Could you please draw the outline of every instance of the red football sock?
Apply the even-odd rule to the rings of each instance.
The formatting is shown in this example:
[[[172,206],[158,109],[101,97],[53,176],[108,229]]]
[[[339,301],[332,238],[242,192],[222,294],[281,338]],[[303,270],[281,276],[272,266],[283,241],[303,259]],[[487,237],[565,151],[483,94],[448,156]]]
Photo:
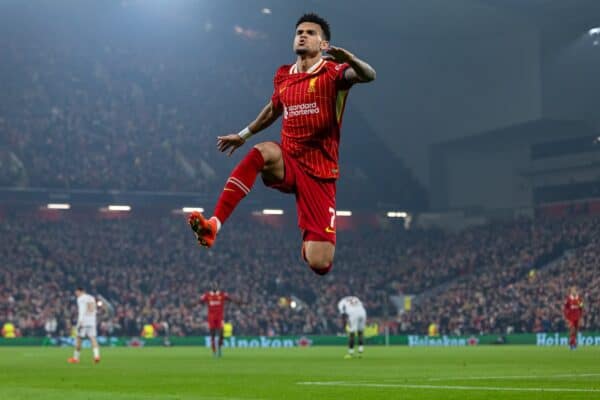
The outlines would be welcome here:
[[[213,353],[216,352],[215,338],[213,335],[211,338],[211,346]]]
[[[213,215],[218,218],[223,225],[240,201],[249,193],[258,175],[264,166],[265,162],[263,157],[259,150],[252,148],[231,173],[219,198]]]

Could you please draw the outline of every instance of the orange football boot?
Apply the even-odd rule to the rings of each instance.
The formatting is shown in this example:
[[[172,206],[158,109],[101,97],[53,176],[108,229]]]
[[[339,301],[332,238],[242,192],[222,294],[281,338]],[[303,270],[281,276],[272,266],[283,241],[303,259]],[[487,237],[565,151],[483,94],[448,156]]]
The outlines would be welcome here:
[[[200,245],[208,248],[212,247],[216,238],[217,229],[217,225],[215,219],[206,219],[199,211],[194,211],[189,215],[188,220],[191,228],[194,232]]]

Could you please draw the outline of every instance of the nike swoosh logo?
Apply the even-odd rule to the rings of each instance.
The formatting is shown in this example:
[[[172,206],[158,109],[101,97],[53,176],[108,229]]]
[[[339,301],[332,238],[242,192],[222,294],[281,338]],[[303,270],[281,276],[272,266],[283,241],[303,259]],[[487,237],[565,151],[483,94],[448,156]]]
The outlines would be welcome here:
[[[287,88],[287,86],[284,87],[279,90],[279,94],[283,93]]]
[[[222,189],[225,191],[231,191],[235,192],[235,190],[233,189],[227,188]]]
[[[325,230],[326,233],[334,233],[336,232],[335,229],[329,228],[331,227],[326,227]]]

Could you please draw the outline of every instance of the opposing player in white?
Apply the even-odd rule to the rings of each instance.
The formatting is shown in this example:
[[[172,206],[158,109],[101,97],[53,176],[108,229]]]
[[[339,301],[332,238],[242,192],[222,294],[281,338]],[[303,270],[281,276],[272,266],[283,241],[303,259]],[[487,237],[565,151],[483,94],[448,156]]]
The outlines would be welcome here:
[[[97,310],[96,301],[94,297],[86,293],[83,289],[79,287],[74,291],[77,298],[78,314],[78,318],[76,328],[77,333],[75,350],[73,356],[67,360],[70,363],[79,363],[82,339],[88,337],[92,343],[94,359],[94,363],[100,362],[100,357],[99,346],[96,338],[97,334],[96,327],[96,316]]]
[[[356,296],[347,296],[338,301],[338,309],[343,318],[344,325],[348,325],[349,334],[348,353],[343,357],[348,359],[354,357],[354,343],[356,334],[358,334],[358,354],[361,358],[364,349],[363,344],[363,334],[366,324],[366,311],[361,301]]]

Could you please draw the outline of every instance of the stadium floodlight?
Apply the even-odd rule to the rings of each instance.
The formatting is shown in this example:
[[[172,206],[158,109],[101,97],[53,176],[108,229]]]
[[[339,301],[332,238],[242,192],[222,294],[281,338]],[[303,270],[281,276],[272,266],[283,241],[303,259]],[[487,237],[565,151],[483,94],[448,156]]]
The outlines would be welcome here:
[[[284,211],[280,209],[263,209],[262,214],[265,215],[283,215],[284,213]]]
[[[67,203],[51,203],[47,204],[47,206],[48,209],[61,210],[69,210],[71,206]]]
[[[108,207],[108,211],[129,211],[131,210],[131,206],[127,205],[109,205]]]
[[[190,213],[196,211],[200,212],[204,212],[204,209],[200,207],[184,207],[180,210],[185,213]]]
[[[297,305],[296,301],[292,300],[290,303],[290,307],[293,309],[294,309],[298,306]]]
[[[272,12],[270,8],[263,8],[261,11],[263,14],[268,15],[272,14]]]
[[[591,36],[600,35],[600,27],[596,27],[589,30],[588,33]]]
[[[352,216],[352,212],[350,211],[343,210],[339,210],[337,211],[336,212],[336,216]]]
[[[406,218],[408,215],[408,213],[403,211],[389,211],[391,212],[387,212],[387,217],[392,218]]]

